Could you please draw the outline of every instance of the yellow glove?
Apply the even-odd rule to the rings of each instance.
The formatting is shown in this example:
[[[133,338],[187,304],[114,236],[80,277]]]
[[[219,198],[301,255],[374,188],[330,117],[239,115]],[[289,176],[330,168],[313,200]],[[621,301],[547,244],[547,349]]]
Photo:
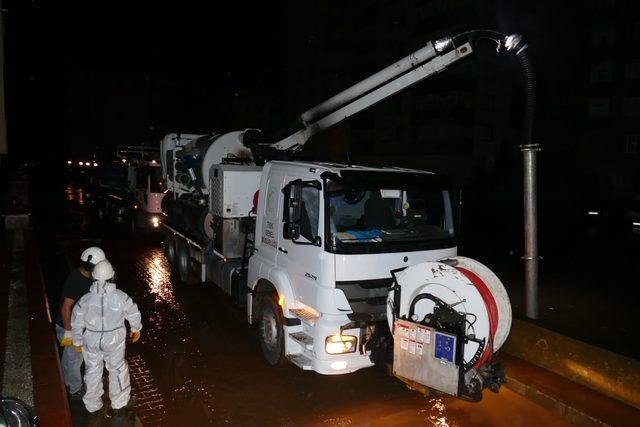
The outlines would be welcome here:
[[[82,346],[74,346],[74,350],[79,353],[82,353]]]
[[[132,338],[132,343],[134,343],[138,341],[140,337],[140,331],[132,331],[130,334],[131,340]]]
[[[66,347],[72,345],[72,332],[70,331],[65,331],[63,338],[60,341],[60,346]]]

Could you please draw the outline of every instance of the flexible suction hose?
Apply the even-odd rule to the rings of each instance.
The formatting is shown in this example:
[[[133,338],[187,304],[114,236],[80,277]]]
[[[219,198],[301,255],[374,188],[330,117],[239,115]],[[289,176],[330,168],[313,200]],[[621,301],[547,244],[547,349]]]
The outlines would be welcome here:
[[[498,52],[503,48],[509,52],[514,52],[519,61],[525,82],[525,106],[523,127],[524,143],[526,145],[534,144],[533,132],[535,115],[536,93],[536,86],[535,77],[528,53],[528,45],[524,43],[521,36],[517,34],[508,35],[494,30],[484,29],[476,29],[464,32],[452,37],[454,45],[458,45],[467,40],[471,40],[476,43],[482,40],[489,40],[496,43]]]
[[[525,110],[523,127],[524,133],[524,143],[528,145],[533,143],[533,130],[535,114],[535,109],[536,97],[535,90],[536,86],[535,77],[527,51],[527,46],[525,45],[519,51],[515,52],[518,59],[525,79]]]

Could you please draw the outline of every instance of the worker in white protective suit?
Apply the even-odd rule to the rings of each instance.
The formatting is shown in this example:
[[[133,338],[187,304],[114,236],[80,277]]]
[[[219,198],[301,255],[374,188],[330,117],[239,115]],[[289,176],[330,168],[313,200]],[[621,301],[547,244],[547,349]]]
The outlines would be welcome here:
[[[82,296],[88,292],[92,283],[91,273],[96,264],[105,259],[105,252],[98,247],[89,247],[81,253],[81,266],[70,273],[64,283],[61,294],[59,308],[56,320],[56,336],[63,349],[61,361],[61,367],[64,381],[70,395],[73,400],[82,398],[82,385],[81,366],[83,362],[82,354],[76,352],[72,346],[73,342],[72,338],[71,319],[72,311],[75,304]]]
[[[125,341],[126,335],[125,318],[128,322],[131,332],[132,342],[136,342],[140,336],[141,326],[141,315],[137,306],[126,293],[116,288],[113,282],[114,271],[108,260],[97,263],[92,273],[94,281],[90,288],[90,292],[83,296],[74,307],[71,322],[74,346],[82,351],[85,365],[85,374],[84,378],[86,389],[83,401],[88,412],[93,413],[102,408],[103,382],[103,362],[109,372],[109,395],[113,411],[123,408],[128,404],[130,396],[130,381],[128,364],[125,359]]]

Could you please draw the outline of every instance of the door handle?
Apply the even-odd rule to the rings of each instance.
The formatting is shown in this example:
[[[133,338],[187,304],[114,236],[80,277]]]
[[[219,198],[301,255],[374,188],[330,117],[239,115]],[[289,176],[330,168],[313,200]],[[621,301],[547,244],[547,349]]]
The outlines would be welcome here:
[[[278,250],[283,253],[286,254],[288,254],[288,251],[285,249],[281,247],[278,247]]]

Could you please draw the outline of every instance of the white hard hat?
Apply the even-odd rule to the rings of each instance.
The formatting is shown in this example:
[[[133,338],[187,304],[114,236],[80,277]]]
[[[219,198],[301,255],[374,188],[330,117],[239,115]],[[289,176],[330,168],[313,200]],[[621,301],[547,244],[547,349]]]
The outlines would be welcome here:
[[[95,265],[101,261],[106,259],[105,253],[101,248],[97,247],[88,247],[81,255],[81,261]]]
[[[92,275],[95,280],[102,281],[108,281],[109,279],[113,278],[115,273],[113,268],[110,262],[105,259],[96,264],[92,272]]]

